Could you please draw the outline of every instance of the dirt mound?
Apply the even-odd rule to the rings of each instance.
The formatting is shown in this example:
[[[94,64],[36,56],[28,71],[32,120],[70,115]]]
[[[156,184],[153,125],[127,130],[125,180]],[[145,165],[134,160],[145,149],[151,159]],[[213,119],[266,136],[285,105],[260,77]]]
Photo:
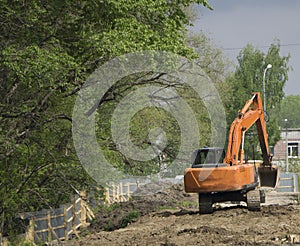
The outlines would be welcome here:
[[[108,208],[102,208],[97,214],[95,219],[90,226],[90,230],[93,232],[98,232],[103,230],[110,231],[121,228],[126,227],[130,223],[135,221],[141,216],[143,216],[153,212],[169,208],[173,208],[174,209],[183,206],[188,206],[192,207],[197,205],[193,196],[184,192],[182,184],[178,184],[170,186],[170,184],[166,183],[151,183],[140,187],[135,193],[133,197],[128,202],[124,202],[112,205]],[[158,184],[160,189],[157,193],[153,192],[158,189]],[[167,187],[169,188],[162,188]]]

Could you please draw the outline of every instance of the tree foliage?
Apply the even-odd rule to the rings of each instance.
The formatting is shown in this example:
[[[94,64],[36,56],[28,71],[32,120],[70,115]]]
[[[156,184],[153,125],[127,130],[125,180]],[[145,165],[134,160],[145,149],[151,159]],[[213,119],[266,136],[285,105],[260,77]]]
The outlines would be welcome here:
[[[266,107],[267,130],[269,137],[269,144],[273,145],[280,139],[280,134],[278,125],[279,119],[277,114],[281,101],[284,96],[283,88],[288,78],[288,74],[289,68],[288,64],[290,56],[280,56],[280,44],[278,40],[275,43],[271,44],[266,54],[249,44],[240,52],[237,58],[238,64],[232,77],[227,77],[227,82],[231,85],[232,97],[230,105],[227,105],[227,117],[229,125],[237,115],[238,110],[242,108],[247,100],[251,98],[252,92],[261,92],[261,96],[263,99],[263,77],[264,71],[268,64],[272,64],[272,68],[267,70],[265,79]],[[251,136],[250,141],[246,142],[246,148],[250,149],[249,143],[254,144],[255,150],[258,143],[257,133],[254,126],[246,135]]]
[[[97,134],[100,145],[106,154],[106,158],[110,160],[110,162],[129,173],[137,175],[146,175],[159,172],[162,168],[171,163],[177,156],[181,142],[181,132],[175,118],[168,112],[154,105],[153,108],[147,108],[136,113],[131,122],[131,139],[136,145],[142,149],[151,146],[149,139],[149,134],[150,130],[156,127],[162,127],[166,133],[167,144],[165,148],[161,149],[160,156],[149,161],[145,162],[136,161],[128,158],[118,151],[113,142],[110,130],[111,124],[111,116],[117,104],[123,98],[130,92],[151,81],[152,85],[161,86],[166,92],[170,89],[175,90],[179,97],[188,103],[198,123],[199,133],[200,137],[198,147],[210,146],[211,134],[211,121],[209,117],[208,110],[195,92],[188,86],[180,81],[177,81],[163,74],[148,73],[135,75],[135,78],[126,78],[120,83],[115,84],[112,93],[114,97],[107,95],[107,102],[103,102],[98,109],[97,130]],[[188,46],[192,48],[198,57],[194,61],[210,78],[218,89],[224,102],[230,98],[229,94],[230,88],[224,81],[228,73],[229,62],[225,59],[221,50],[213,45],[211,41],[203,33],[189,35],[187,39]],[[160,98],[164,104],[174,103],[177,99]],[[191,160],[182,160],[186,166]],[[124,85],[132,84],[128,89]],[[194,150],[190,149],[189,154]],[[188,120],[186,123],[188,128]]]
[[[300,96],[298,95],[290,95],[285,97],[282,101],[280,106],[280,110],[278,110],[279,123],[280,127],[285,128],[285,127],[292,128],[300,128]],[[287,122],[285,122],[285,119],[287,119]]]
[[[173,1],[157,0],[153,1],[139,0],[104,0],[86,1],[56,0],[48,1],[32,0],[18,1],[0,0],[0,130],[0,209],[1,219],[0,232],[9,225],[16,212],[27,211],[53,206],[68,200],[70,193],[94,185],[80,165],[74,150],[71,133],[71,113],[75,97],[88,76],[97,67],[112,58],[124,53],[150,49],[170,51],[188,57],[194,57],[195,53],[186,44],[186,26],[190,24],[189,18],[184,9],[195,2],[208,7],[206,0],[185,0]],[[115,99],[109,92],[103,102]]]

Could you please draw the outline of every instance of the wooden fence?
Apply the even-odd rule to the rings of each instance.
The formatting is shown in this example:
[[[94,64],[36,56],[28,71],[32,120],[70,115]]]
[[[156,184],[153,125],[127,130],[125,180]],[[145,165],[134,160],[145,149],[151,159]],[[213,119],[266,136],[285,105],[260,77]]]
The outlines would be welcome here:
[[[128,182],[126,183],[113,184],[109,185],[106,189],[105,196],[105,204],[109,205],[113,203],[115,203],[124,202],[129,200],[133,192],[138,189],[139,185],[139,182],[133,183]]]
[[[52,209],[45,209],[40,211],[24,213],[20,214],[20,219],[29,220],[29,226],[25,234],[25,242],[42,243],[56,241],[68,240],[74,237],[79,237],[79,227],[86,227],[89,225],[88,221],[90,221],[95,217],[91,209],[86,202],[86,196],[84,192],[80,192],[80,195],[74,196],[73,201],[70,203],[62,205],[58,208]],[[111,184],[107,186],[105,193],[105,198],[104,203],[108,205],[115,203],[128,201],[131,197],[133,192],[137,190],[139,186],[139,182],[134,183],[126,182],[128,183]]]
[[[85,194],[81,192],[80,196],[75,196],[72,203],[65,204],[56,209],[44,210],[32,213],[26,213],[19,215],[23,219],[29,219],[29,227],[24,238],[28,242],[40,243],[43,242],[50,242],[54,240],[60,241],[63,240],[68,240],[74,236],[78,236],[78,228],[88,226],[87,219],[91,220],[95,217],[93,213],[87,204],[85,200]]]
[[[46,242],[68,240],[74,237],[79,237],[78,233],[79,233],[78,229],[90,225],[87,221],[91,221],[95,217],[91,209],[86,202],[86,195],[82,191],[79,195],[74,196],[73,201],[70,203],[62,205],[58,208],[52,209],[46,209],[39,211],[20,214],[20,219],[29,220],[29,226],[25,234],[25,242],[42,243]],[[110,184],[106,189],[105,196],[105,204],[109,205],[113,203],[128,201],[133,193],[138,187],[140,183],[131,183]]]

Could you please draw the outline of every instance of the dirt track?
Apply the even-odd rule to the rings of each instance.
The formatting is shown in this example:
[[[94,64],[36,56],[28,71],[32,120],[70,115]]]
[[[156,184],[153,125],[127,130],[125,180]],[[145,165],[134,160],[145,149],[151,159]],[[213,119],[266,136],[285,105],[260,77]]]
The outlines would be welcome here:
[[[63,245],[157,245],[277,245],[295,243],[300,243],[300,205],[273,205],[263,206],[261,211],[257,212],[250,212],[244,206],[238,205],[228,208],[216,207],[214,214],[204,215],[199,215],[196,207],[197,201],[197,196],[185,194],[182,190],[182,186],[176,186],[167,191],[159,194],[142,199],[134,199],[111,211],[106,214],[99,215],[90,228],[88,235],[80,239],[68,241]],[[140,216],[133,222],[126,227],[112,231],[103,231],[103,227],[108,223],[117,225],[118,218],[126,215],[126,211],[141,211]],[[177,205],[167,209],[171,202]]]

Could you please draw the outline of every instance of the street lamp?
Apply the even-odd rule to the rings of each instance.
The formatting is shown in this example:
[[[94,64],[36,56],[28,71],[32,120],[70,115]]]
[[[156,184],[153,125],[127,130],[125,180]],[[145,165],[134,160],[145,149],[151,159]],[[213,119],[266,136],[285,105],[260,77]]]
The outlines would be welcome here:
[[[288,119],[284,119],[285,123],[286,133],[285,137],[286,145],[286,173],[290,172],[289,171],[288,156],[288,130],[287,125]]]
[[[266,73],[268,69],[272,68],[272,65],[270,64],[269,63],[265,69],[264,68],[263,79],[263,107],[265,114],[266,112],[266,102],[265,87],[265,81]]]

